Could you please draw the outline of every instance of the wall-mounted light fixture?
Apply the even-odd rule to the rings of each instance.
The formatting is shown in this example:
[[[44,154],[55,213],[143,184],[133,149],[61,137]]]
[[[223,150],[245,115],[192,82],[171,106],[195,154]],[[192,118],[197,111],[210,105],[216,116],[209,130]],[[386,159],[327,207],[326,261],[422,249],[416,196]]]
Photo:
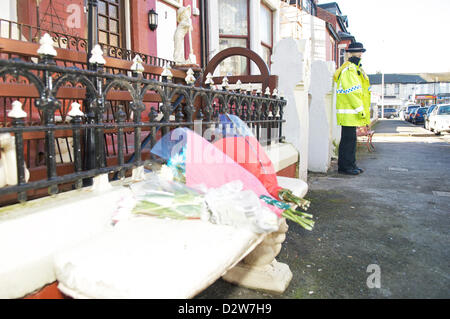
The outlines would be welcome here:
[[[148,12],[149,28],[153,31],[157,28],[158,24],[158,14],[152,9]]]

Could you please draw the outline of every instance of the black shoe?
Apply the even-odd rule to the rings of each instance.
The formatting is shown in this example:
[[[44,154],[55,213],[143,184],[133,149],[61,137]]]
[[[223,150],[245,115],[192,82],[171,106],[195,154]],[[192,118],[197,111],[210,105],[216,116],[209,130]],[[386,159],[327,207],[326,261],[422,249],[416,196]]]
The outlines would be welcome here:
[[[356,169],[351,169],[349,170],[338,170],[338,173],[342,174],[351,175],[356,175],[360,174],[360,171]]]
[[[358,172],[363,173],[364,171],[364,170],[358,167],[356,167],[353,169],[360,171]]]

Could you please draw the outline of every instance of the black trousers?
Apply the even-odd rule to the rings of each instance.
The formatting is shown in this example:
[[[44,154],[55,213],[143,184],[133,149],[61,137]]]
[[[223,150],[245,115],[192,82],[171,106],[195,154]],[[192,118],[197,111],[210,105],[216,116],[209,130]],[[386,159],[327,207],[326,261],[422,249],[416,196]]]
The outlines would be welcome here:
[[[341,138],[339,146],[338,167],[339,170],[351,170],[356,168],[356,143],[357,145],[356,127],[342,126],[341,134]]]

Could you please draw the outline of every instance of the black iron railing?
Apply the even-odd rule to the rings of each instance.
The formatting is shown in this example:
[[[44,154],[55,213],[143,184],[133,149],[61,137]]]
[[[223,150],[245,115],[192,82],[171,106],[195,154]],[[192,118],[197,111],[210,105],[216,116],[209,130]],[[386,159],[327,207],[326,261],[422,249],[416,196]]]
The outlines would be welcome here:
[[[0,80],[6,81],[13,77],[17,82],[32,85],[37,91],[40,97],[35,99],[35,105],[38,110],[41,121],[37,126],[26,122],[27,114],[21,110],[14,112],[4,112],[9,118],[0,129],[0,134],[10,134],[15,136],[15,144],[17,167],[17,184],[0,187],[0,197],[6,194],[16,193],[18,202],[27,201],[27,191],[48,188],[48,194],[55,194],[61,190],[57,185],[68,184],[73,188],[83,187],[83,180],[100,174],[117,173],[120,179],[131,169],[150,163],[156,158],[143,156],[143,149],[151,148],[161,136],[173,128],[182,126],[193,128],[196,124],[205,129],[219,126],[218,115],[224,113],[235,114],[246,122],[263,145],[284,140],[282,133],[283,109],[286,104],[286,100],[265,94],[236,90],[215,90],[208,87],[196,87],[192,85],[171,83],[170,75],[162,74],[162,81],[146,79],[138,72],[132,72],[132,76],[106,73],[103,65],[95,64],[91,70],[64,67],[55,65],[51,56],[41,56],[38,64],[17,60],[0,60]],[[34,134],[44,140],[44,149],[46,177],[26,182],[24,160],[29,157],[30,147],[24,147],[24,137]],[[77,87],[85,89],[87,98],[81,102],[81,112],[69,112],[71,123],[56,123],[54,114],[61,106],[61,100],[57,98],[58,92],[67,87]],[[69,147],[71,171],[58,175],[58,151],[59,147],[56,143],[60,136],[71,137],[74,146]],[[133,114],[132,119],[127,119],[122,107],[113,108],[108,99],[108,95],[113,92],[128,92],[130,98],[129,107]],[[131,157],[126,158],[124,152],[124,143],[130,142],[126,134],[132,134],[133,153]],[[144,102],[144,97],[148,94],[153,94],[159,98],[156,107]],[[114,114],[111,121],[105,121],[104,115],[109,112]],[[111,163],[106,160],[112,157],[116,158]],[[91,166],[86,165],[87,160],[92,162]],[[108,134],[114,138],[106,140]],[[72,102],[72,110],[77,105]],[[114,154],[107,154],[112,149]],[[9,109],[11,105],[2,106]]]

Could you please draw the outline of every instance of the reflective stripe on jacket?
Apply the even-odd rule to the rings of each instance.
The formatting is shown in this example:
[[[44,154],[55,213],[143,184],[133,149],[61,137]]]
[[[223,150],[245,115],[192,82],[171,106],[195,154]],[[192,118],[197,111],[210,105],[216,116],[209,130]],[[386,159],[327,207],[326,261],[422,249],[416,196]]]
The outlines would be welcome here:
[[[343,126],[364,126],[370,124],[370,85],[369,78],[361,68],[355,64],[347,61],[334,73],[334,80],[337,84],[336,93],[336,102],[337,124]]]

